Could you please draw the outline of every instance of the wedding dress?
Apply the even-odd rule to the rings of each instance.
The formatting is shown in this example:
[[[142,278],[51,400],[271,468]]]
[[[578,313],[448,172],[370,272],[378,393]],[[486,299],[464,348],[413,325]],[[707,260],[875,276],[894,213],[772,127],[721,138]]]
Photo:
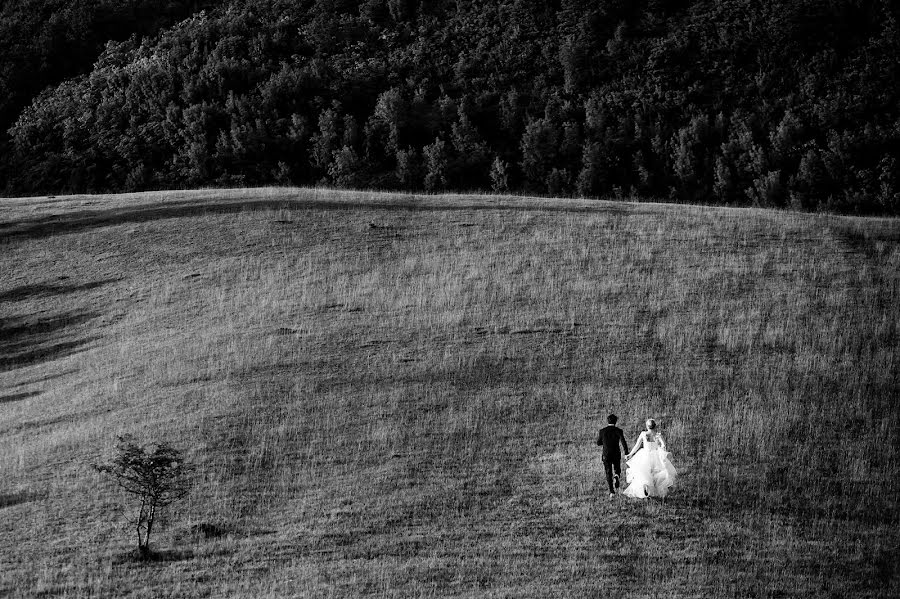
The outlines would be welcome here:
[[[666,451],[665,443],[658,433],[652,442],[645,430],[640,436],[637,442],[642,444],[640,449],[626,463],[628,467],[626,475],[627,488],[623,491],[624,495],[637,498],[656,497],[665,497],[674,483],[677,473],[671,462],[671,454]]]

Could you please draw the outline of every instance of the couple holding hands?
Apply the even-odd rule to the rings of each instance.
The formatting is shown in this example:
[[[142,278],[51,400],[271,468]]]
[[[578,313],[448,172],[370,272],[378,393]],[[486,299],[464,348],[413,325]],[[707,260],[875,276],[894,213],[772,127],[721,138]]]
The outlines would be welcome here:
[[[610,414],[607,419],[609,425],[600,429],[596,443],[602,447],[602,456],[610,498],[614,498],[620,485],[622,455],[619,449],[620,444],[627,454],[625,458],[628,468],[626,476],[627,486],[623,492],[626,496],[642,499],[649,497],[665,498],[674,483],[677,473],[671,462],[671,454],[666,451],[665,443],[657,428],[655,420],[649,418],[646,422],[646,429],[639,436],[630,453],[622,430],[616,426],[617,418],[615,414]]]

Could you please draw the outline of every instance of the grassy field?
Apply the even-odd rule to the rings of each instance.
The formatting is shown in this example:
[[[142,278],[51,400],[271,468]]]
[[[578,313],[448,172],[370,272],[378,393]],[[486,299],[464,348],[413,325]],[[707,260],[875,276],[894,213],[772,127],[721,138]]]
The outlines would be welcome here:
[[[896,597],[900,592],[900,437],[900,221],[682,206],[476,196],[409,196],[284,189],[262,189],[0,200],[0,597]],[[141,441],[168,441],[183,449],[198,468],[195,486],[153,539],[158,561],[135,563],[123,494],[89,467],[110,457],[119,433],[132,433]],[[594,435],[612,410],[632,443],[648,415],[658,419],[681,476],[667,503],[607,499]]]

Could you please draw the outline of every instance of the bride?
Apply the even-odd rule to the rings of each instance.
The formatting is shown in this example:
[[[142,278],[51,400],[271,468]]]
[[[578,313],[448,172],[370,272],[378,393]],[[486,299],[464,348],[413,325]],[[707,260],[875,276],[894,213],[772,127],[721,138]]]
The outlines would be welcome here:
[[[677,473],[670,460],[672,455],[666,451],[665,443],[662,437],[657,431],[657,425],[654,419],[647,419],[646,424],[646,430],[642,432],[626,459],[627,469],[626,480],[629,484],[623,493],[628,496],[642,499],[648,497],[666,497],[670,488],[674,484]]]

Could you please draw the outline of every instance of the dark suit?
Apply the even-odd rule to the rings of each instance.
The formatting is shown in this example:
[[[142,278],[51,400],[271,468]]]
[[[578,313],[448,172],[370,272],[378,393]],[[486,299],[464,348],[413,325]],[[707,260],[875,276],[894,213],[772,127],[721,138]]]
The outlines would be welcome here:
[[[626,454],[628,452],[628,448],[623,431],[614,425],[609,425],[599,430],[597,441],[597,445],[602,447],[602,459],[604,466],[607,481],[610,493],[614,493],[618,486],[618,478],[621,473],[621,454],[619,450],[620,443]],[[614,486],[613,477],[614,473],[617,478]]]

